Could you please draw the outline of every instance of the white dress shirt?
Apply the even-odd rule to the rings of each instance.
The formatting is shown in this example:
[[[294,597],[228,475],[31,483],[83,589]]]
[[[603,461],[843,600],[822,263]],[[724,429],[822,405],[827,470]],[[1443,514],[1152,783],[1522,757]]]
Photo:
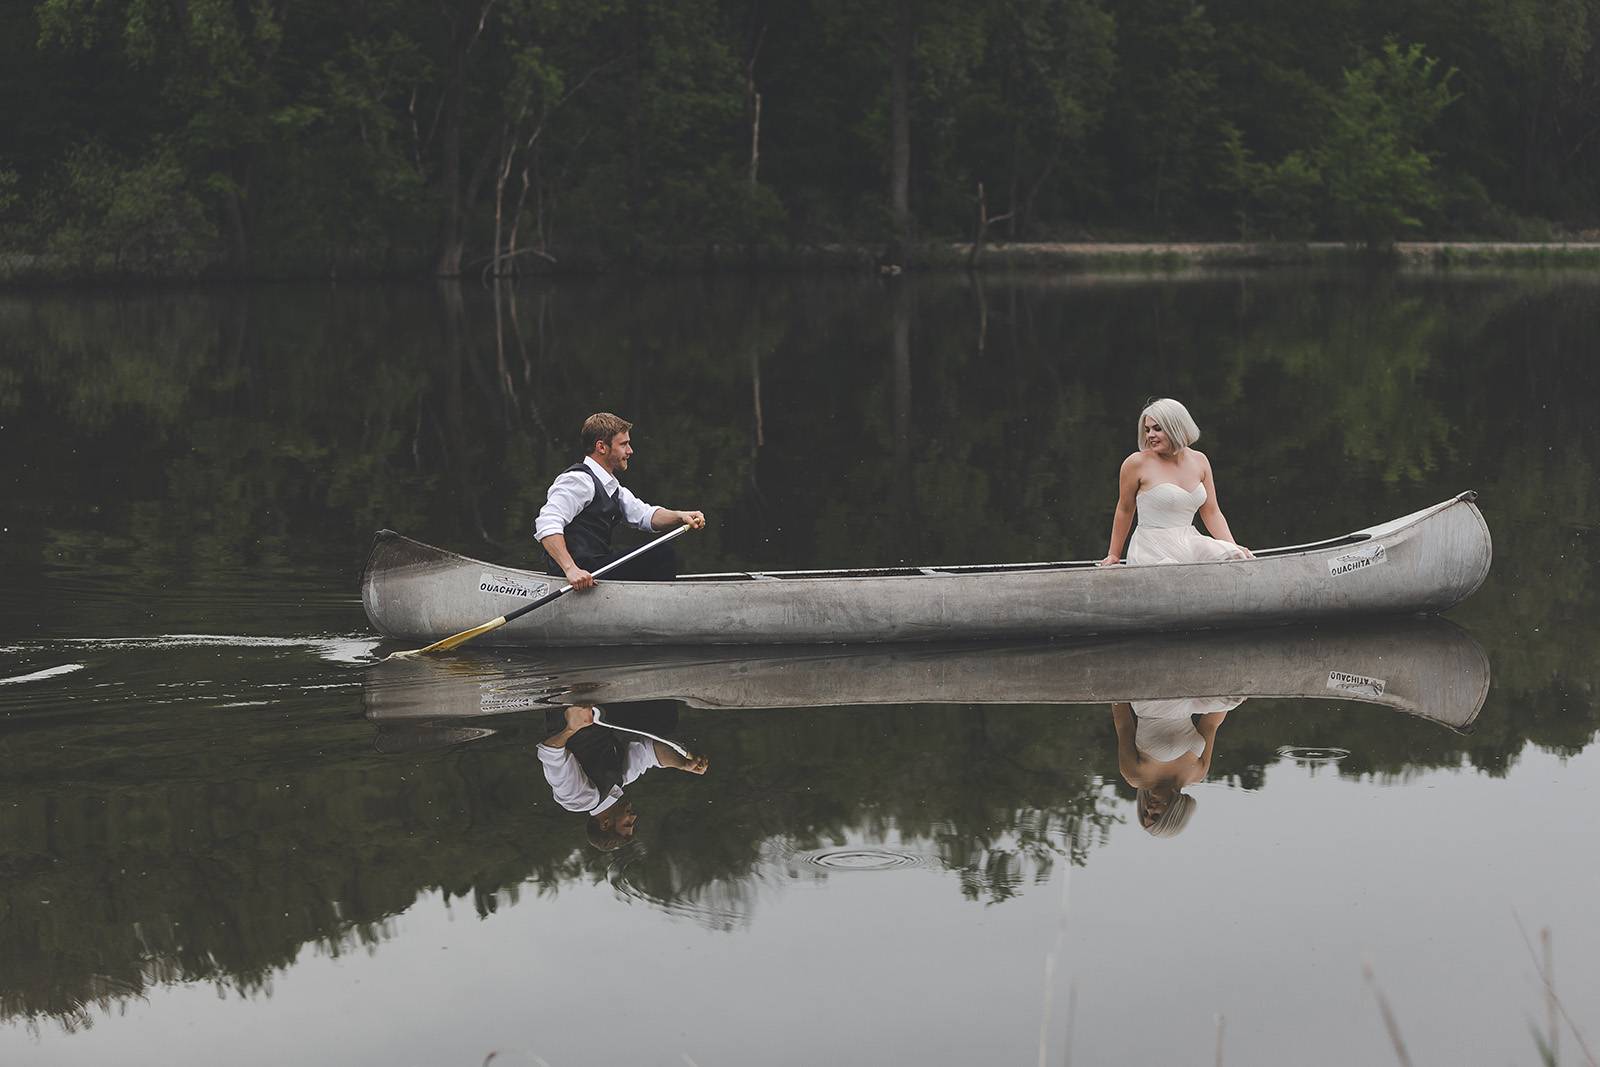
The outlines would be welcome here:
[[[604,798],[581,767],[576,757],[565,747],[556,748],[540,743],[537,747],[542,768],[557,803],[568,811],[598,814],[606,810],[623,796],[621,786],[613,787]],[[628,742],[624,756],[623,785],[630,784],[648,770],[660,766],[653,741]],[[600,725],[590,725],[585,729],[606,729]]]
[[[595,497],[595,482],[581,471],[564,471],[549,487],[546,504],[541,508],[535,524],[535,539],[540,541],[552,534],[560,534]],[[583,461],[598,479],[606,494],[617,493],[623,521],[646,532],[652,532],[651,518],[658,507],[639,500],[608,471],[592,458],[586,456]]]

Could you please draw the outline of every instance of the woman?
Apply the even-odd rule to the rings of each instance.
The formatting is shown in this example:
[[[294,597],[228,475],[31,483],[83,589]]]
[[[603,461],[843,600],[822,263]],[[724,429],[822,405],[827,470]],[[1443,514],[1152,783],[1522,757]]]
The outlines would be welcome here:
[[[1165,699],[1113,704],[1113,718],[1118,740],[1118,765],[1123,779],[1136,790],[1136,808],[1140,825],[1153,836],[1169,838],[1185,828],[1197,805],[1192,797],[1181,791],[1184,786],[1204,780],[1210,769],[1218,729],[1229,711],[1243,702],[1243,697]]]
[[[1201,433],[1186,408],[1174,399],[1160,399],[1150,402],[1139,416],[1139,451],[1127,457],[1120,469],[1119,491],[1108,552],[1101,565],[1118,564],[1137,510],[1138,525],[1128,546],[1128,564],[1175,563],[1254,558],[1250,551],[1236,543],[1218,503],[1211,466],[1204,454],[1190,447]],[[1197,511],[1212,538],[1201,534],[1192,526]]]

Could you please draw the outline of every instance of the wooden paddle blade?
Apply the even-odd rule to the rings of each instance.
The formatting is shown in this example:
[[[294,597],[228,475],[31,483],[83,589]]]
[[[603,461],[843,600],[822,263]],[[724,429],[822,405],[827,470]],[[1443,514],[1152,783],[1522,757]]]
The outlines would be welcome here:
[[[508,620],[506,616],[501,616],[488,622],[440,640],[421,649],[391,653],[387,659],[406,658],[438,652],[451,650],[472,639],[505,625]]]

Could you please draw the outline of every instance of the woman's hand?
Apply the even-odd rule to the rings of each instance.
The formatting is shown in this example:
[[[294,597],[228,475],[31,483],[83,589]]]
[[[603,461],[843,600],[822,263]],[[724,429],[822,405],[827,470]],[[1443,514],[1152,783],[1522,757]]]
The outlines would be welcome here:
[[[1251,559],[1256,559],[1255,555],[1251,550],[1244,546],[1235,544],[1235,547],[1239,548],[1244,554],[1244,558]]]
[[[1120,563],[1120,559],[1116,554],[1111,554],[1095,564],[1097,566],[1108,566]]]

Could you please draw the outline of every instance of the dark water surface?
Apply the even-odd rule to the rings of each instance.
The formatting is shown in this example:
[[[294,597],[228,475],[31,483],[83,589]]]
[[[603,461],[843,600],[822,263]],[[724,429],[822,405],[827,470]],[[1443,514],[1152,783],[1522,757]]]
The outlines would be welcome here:
[[[1600,1047],[1600,855],[1591,813],[1600,805],[1600,553],[1599,280],[1561,276],[1389,278],[1242,275],[1183,279],[857,280],[574,282],[538,288],[253,288],[196,292],[0,295],[0,1064],[482,1064],[591,1064],[1216,1062],[1248,1064],[1393,1061],[1385,1005],[1417,1062],[1536,1063],[1554,1017],[1561,1063]],[[1328,537],[1476,489],[1497,544],[1488,584],[1447,618],[1259,635],[937,649],[514,654],[470,650],[427,664],[383,664],[356,594],[371,531],[383,526],[511,565],[532,561],[531,522],[586,413],[611,408],[636,421],[632,488],[649,501],[706,510],[712,526],[679,544],[690,570],[1099,558],[1139,406],[1151,394],[1182,397],[1198,417],[1233,531],[1256,548]],[[659,767],[630,784],[635,843],[602,853],[553,797],[536,752],[552,708],[583,697],[710,759],[704,777]],[[1114,701],[1234,697],[1187,828],[1168,839],[1144,833],[1120,762]]]

